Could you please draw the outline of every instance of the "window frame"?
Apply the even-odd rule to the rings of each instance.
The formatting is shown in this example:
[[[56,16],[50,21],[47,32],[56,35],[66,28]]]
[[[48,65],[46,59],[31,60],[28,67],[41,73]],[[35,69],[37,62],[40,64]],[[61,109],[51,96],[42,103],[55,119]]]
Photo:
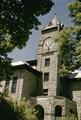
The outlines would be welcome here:
[[[49,79],[49,72],[45,72],[44,75],[44,81],[48,81]]]
[[[45,58],[45,67],[50,66],[50,58]]]
[[[43,95],[46,96],[48,95],[48,89],[43,89]]]
[[[13,77],[11,89],[11,93],[16,93],[17,83],[18,77],[16,76],[14,77]]]
[[[58,105],[55,107],[55,117],[62,117],[62,106]]]

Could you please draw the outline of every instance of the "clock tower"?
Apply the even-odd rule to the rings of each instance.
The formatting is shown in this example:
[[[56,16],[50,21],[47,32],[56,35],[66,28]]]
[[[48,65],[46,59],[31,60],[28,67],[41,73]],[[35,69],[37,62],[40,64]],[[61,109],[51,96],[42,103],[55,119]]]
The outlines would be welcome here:
[[[58,41],[57,39],[59,31],[61,30],[63,26],[57,16],[55,15],[53,19],[49,22],[48,26],[47,26],[41,30],[40,40],[38,48],[37,61],[37,69],[43,73],[42,80],[43,78],[43,95],[54,96],[59,95],[59,90],[57,90],[60,84],[59,85],[58,74],[58,67],[59,57],[58,53],[59,53]]]

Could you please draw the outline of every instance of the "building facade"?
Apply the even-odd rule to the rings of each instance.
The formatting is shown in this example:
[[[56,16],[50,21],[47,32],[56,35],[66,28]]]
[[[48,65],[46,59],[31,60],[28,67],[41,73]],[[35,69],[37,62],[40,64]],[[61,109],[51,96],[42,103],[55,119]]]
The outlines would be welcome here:
[[[53,120],[65,118],[68,114],[69,113],[75,114],[78,118],[80,120],[81,118],[81,94],[81,85],[80,87],[81,82],[79,78],[79,80],[73,78],[68,81],[70,82],[67,82],[67,80],[62,84],[59,78],[58,77],[58,71],[60,64],[59,48],[58,39],[57,40],[59,32],[63,29],[63,25],[60,21],[56,15],[55,15],[53,19],[49,22],[48,26],[44,27],[41,31],[40,37],[40,41],[38,46],[37,55],[37,59],[35,60],[26,61],[25,63],[21,62],[22,61],[18,62],[12,64],[14,73],[10,81],[3,81],[1,82],[2,86],[0,89],[2,91],[4,91],[4,88],[8,88],[9,92],[9,93],[14,99],[19,100],[24,97],[25,97],[28,99],[30,99],[31,103],[38,111],[37,115],[38,119],[39,120]]]

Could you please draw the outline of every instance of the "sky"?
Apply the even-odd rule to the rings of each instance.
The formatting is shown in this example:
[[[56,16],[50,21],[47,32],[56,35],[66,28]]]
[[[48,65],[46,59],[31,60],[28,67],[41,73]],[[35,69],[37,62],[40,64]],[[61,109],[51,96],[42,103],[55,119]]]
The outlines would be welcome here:
[[[52,20],[55,14],[56,13],[62,23],[64,23],[64,26],[68,26],[72,25],[72,21],[70,17],[68,17],[68,15],[69,11],[67,7],[67,3],[71,2],[73,0],[52,0],[55,1],[55,5],[54,5],[49,13],[43,16],[40,16],[39,19],[41,22],[41,26],[39,26],[39,30],[38,31],[34,30],[32,30],[32,35],[30,37],[29,41],[27,43],[26,47],[25,47],[21,50],[15,49],[11,54],[10,52],[9,57],[13,58],[14,63],[16,61],[24,61],[36,59],[37,48],[39,43],[40,35],[40,29],[45,26],[48,25],[49,21]]]

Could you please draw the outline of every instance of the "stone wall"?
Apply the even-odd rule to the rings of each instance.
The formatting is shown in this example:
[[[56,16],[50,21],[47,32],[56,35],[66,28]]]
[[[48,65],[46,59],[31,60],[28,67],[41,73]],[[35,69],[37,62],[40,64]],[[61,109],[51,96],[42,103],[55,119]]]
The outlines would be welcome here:
[[[59,62],[58,57],[58,41],[56,40],[58,35],[58,30],[59,29],[55,28],[50,29],[52,28],[45,30],[44,32],[44,29],[41,33],[40,38],[40,42],[38,47],[37,62],[37,68],[38,70],[43,72],[43,78],[42,76],[43,82],[43,89],[48,89],[48,96],[56,96],[57,94],[57,90],[59,95],[59,89],[61,88],[57,87],[61,85],[59,85],[58,74],[57,76],[58,72],[58,60]],[[49,50],[45,49],[44,48],[44,42],[46,38],[51,38],[53,43],[53,47],[50,49]],[[49,79],[48,81],[44,81],[44,73],[46,73],[49,72]],[[45,60],[46,58],[50,58],[50,66],[45,66]]]
[[[72,96],[72,99],[76,102],[77,108],[78,119],[80,120],[81,118],[81,80],[75,79],[74,81],[73,79],[70,85],[71,92]]]
[[[33,72],[34,73],[27,71],[29,70],[21,69],[17,69],[19,70],[14,70],[13,76],[11,76],[11,80],[10,80],[8,89],[10,96],[14,99],[19,100],[23,97],[25,97],[29,98],[31,96],[35,96],[43,94],[42,93],[42,85],[41,74],[37,74]],[[12,86],[13,77],[17,77],[17,79],[16,92],[13,93],[11,92]],[[2,81],[1,83],[2,87],[0,87],[0,91],[3,92],[5,88],[5,85],[6,81]]]
[[[15,70],[12,77],[11,75],[11,80],[9,82],[9,87],[7,88],[10,96],[14,99],[19,100],[21,99],[22,89],[23,85],[23,81],[22,72],[24,71],[20,70],[16,70],[16,72]],[[17,77],[17,83],[16,88],[16,92],[14,93],[11,92],[12,87],[12,83],[13,77]],[[6,81],[1,81],[2,87],[0,89],[1,92],[3,92],[5,88]]]
[[[24,82],[23,83],[22,96],[22,97],[26,97],[29,98],[31,96],[37,96],[39,93],[39,95],[42,94],[42,89],[41,76],[39,75],[37,75],[26,70],[25,70],[23,74]]]
[[[68,113],[71,108],[72,110],[76,111],[76,105],[74,101],[71,101],[63,97],[59,96],[51,97],[53,96],[46,96],[48,97],[43,96],[39,97],[39,96],[35,98],[31,98],[31,104],[35,106],[37,105],[41,105],[43,107],[44,111],[44,120],[55,120],[59,118],[60,119],[64,119]],[[60,117],[55,115],[55,110],[57,106],[60,106],[62,108],[62,112]],[[76,115],[76,112],[75,113]]]

